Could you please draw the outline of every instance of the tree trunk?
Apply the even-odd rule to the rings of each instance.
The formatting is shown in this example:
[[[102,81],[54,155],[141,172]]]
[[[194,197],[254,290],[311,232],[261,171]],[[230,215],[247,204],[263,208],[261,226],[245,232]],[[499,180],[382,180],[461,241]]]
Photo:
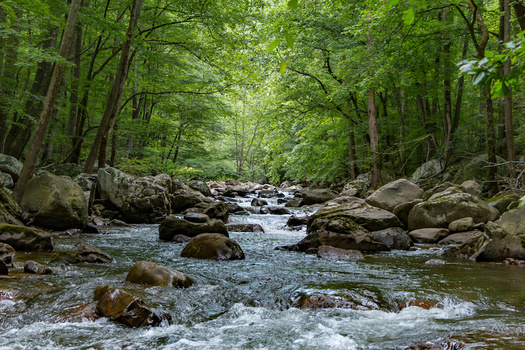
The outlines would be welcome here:
[[[493,101],[490,92],[483,88],[483,94],[485,98],[486,107],[487,129],[487,139],[488,161],[488,178],[489,198],[497,194],[498,188],[496,180],[497,171],[496,164],[496,139],[494,121],[494,114]]]
[[[350,131],[348,136],[349,150],[350,172],[350,176],[352,180],[356,179],[358,174],[356,161],[355,144],[355,136],[353,131]],[[349,122],[351,128],[351,123],[349,120]]]
[[[510,163],[510,176],[512,179],[516,178],[516,166],[515,162],[516,158],[516,153],[514,141],[514,134],[512,110],[512,91],[509,85],[510,93],[504,97],[504,114],[505,128],[507,151],[508,160]],[[503,0],[504,12],[504,42],[508,42],[511,41],[511,37],[510,18],[511,14],[509,0]],[[504,75],[506,76],[510,74],[511,70],[511,63],[508,57],[504,65]]]
[[[513,5],[515,12],[521,31],[525,31],[525,5],[522,0],[515,0],[514,2],[513,0]]]
[[[70,108],[66,133],[71,144],[74,142],[75,138],[76,124],[78,115],[79,89],[81,56],[82,44],[82,26],[78,24],[75,31],[74,60],[73,58],[74,66],[72,69],[71,89],[70,100]]]
[[[117,70],[101,121],[100,125],[98,129],[84,168],[84,172],[89,173],[93,171],[94,166],[97,155],[101,149],[104,139],[107,140],[110,132],[116,120],[123,94],[129,66],[130,58],[131,45],[134,29],[138,21],[144,0],[134,0],[131,13],[130,20],[125,42],[122,46],[121,56]],[[105,166],[105,158],[100,158],[99,154],[99,167]]]
[[[5,153],[14,157],[20,159],[33,131],[35,123],[34,121],[38,119],[43,107],[43,102],[38,98],[32,97],[27,100],[24,110],[29,117],[21,117],[14,121],[6,138],[5,145]],[[54,71],[52,63],[43,60],[37,64],[37,69],[30,93],[31,96],[46,96],[50,83],[53,70]],[[44,48],[54,49],[56,45],[56,41],[58,34],[58,28],[54,26],[47,35],[47,39],[44,44]]]
[[[18,180],[13,191],[13,198],[20,204],[25,190],[26,185],[32,177],[41,150],[43,146],[46,133],[50,118],[53,112],[54,106],[61,84],[62,78],[65,68],[65,63],[57,63],[53,71],[51,80],[42,112],[39,119],[36,132],[31,143],[27,157],[22,169]],[[59,51],[60,56],[67,59],[77,19],[78,14],[82,0],[72,0],[65,30],[62,39]]]

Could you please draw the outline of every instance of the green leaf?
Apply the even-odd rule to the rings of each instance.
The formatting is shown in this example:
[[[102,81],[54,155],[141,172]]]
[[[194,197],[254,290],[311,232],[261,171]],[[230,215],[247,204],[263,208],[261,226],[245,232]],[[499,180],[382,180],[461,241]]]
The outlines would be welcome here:
[[[285,61],[282,61],[280,65],[280,74],[283,75],[284,75],[285,71],[286,71],[287,65]]]
[[[405,25],[410,25],[414,22],[415,18],[415,15],[413,7],[409,7],[405,12],[404,17],[404,21]]]
[[[284,34],[286,41],[287,44],[289,48],[293,50],[294,42],[293,37],[287,32],[284,33]]]
[[[487,50],[485,53],[485,57],[490,58],[494,57],[494,52]]]
[[[388,7],[389,9],[393,7],[398,4],[400,0],[389,0]]]
[[[298,4],[298,0],[290,0],[288,3],[288,5],[289,9],[294,10],[297,8]]]
[[[275,39],[268,47],[267,49],[267,53],[271,52],[272,51],[280,44],[280,40],[279,39]]]

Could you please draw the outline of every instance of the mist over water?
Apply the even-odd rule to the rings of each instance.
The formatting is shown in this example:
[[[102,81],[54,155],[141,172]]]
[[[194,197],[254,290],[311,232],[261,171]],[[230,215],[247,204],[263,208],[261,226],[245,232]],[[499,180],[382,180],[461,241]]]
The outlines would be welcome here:
[[[330,349],[404,349],[417,342],[438,342],[446,338],[465,342],[469,349],[525,349],[525,269],[519,267],[458,261],[442,266],[428,266],[423,262],[438,255],[439,250],[421,246],[412,251],[395,251],[365,256],[367,260],[356,262],[326,260],[302,253],[274,250],[278,246],[295,244],[307,234],[304,229],[297,231],[286,228],[287,216],[253,214],[249,216],[232,216],[231,223],[258,223],[264,227],[265,233],[230,233],[230,237],[239,243],[246,255],[246,260],[222,262],[181,258],[180,253],[184,245],[162,242],[158,239],[158,225],[139,225],[132,228],[107,229],[104,234],[62,237],[55,239],[56,249],[74,251],[76,242],[85,242],[96,245],[111,255],[116,261],[109,265],[52,266],[56,273],[52,275],[0,280],[0,290],[8,291],[15,296],[12,300],[0,300],[0,349]],[[145,329],[131,329],[103,318],[95,321],[65,322],[63,315],[80,304],[92,303],[94,289],[101,285],[110,285],[124,289],[141,298],[156,311],[171,313],[174,324],[163,323],[160,327]],[[186,289],[134,285],[124,281],[131,266],[139,260],[149,260],[183,272],[195,280],[196,284]],[[300,309],[298,301],[303,295],[322,295],[333,296],[358,295],[371,305],[375,303],[379,307],[365,310],[335,308],[315,309]],[[417,306],[401,307],[411,301],[427,301],[437,305],[428,310]],[[249,201],[240,204],[248,207]],[[41,254],[37,257],[45,262]]]

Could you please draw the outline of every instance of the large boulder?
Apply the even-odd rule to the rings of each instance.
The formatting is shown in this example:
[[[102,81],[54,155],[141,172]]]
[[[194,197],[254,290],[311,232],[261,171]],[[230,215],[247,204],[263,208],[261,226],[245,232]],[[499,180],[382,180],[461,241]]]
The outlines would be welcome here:
[[[509,233],[513,235],[525,235],[525,206],[519,208],[508,211],[501,215],[501,216],[496,222],[498,225]]]
[[[205,182],[198,180],[193,180],[187,183],[187,185],[191,188],[201,193],[205,196],[207,197],[211,197],[212,196],[211,191],[207,184]]]
[[[415,230],[409,232],[409,236],[414,242],[419,243],[436,243],[449,235],[449,230],[442,228],[423,228]]]
[[[224,235],[216,233],[209,233],[207,234],[202,234],[195,237],[185,246],[181,253],[181,257],[212,260],[233,260],[244,259],[245,257],[244,253],[238,243],[229,238]]]
[[[321,204],[326,202],[337,197],[336,193],[328,189],[301,189],[302,199],[299,205],[303,206],[306,205]]]
[[[163,318],[154,312],[140,299],[120,289],[115,288],[111,286],[99,286],[94,293],[94,298],[97,302],[96,309],[97,314],[132,327],[140,327],[159,326]]]
[[[0,242],[8,244],[18,251],[53,251],[53,243],[50,235],[46,232],[36,229],[23,226],[4,224],[0,224]]]
[[[139,261],[133,265],[126,278],[126,281],[133,283],[155,286],[175,287],[184,288],[191,286],[194,282],[186,275],[180,272],[152,262],[146,261]]]
[[[371,238],[384,244],[390,249],[395,250],[408,250],[413,244],[413,243],[406,231],[401,228],[396,227],[394,228],[390,228],[383,230],[371,232],[369,235]]]
[[[455,220],[471,216],[476,223],[492,221],[499,217],[499,211],[493,207],[490,206],[479,198],[466,193],[457,188],[450,188],[450,189],[434,194],[426,201],[415,205],[410,212],[408,220],[408,226],[409,230],[414,230],[422,228],[448,228],[449,224]]]
[[[476,179],[480,182],[484,182],[488,181],[488,171],[487,171],[489,163],[487,154],[485,154],[473,158],[462,166],[457,172],[454,176],[453,183],[463,183],[464,181]],[[497,156],[495,161],[499,164],[503,164],[502,166],[498,166],[497,171],[500,176],[509,177],[509,167],[508,163],[501,157]]]
[[[85,225],[88,219],[87,202],[83,191],[81,187],[71,179],[57,176],[47,172],[44,173],[31,179],[26,186],[20,205],[23,210],[29,213],[32,219],[32,224],[46,228],[57,230],[62,230],[72,228],[81,227]]]
[[[491,206],[497,208],[501,214],[509,210],[509,206],[511,206],[519,201],[520,197],[518,194],[510,192],[502,192],[487,200],[487,203]]]
[[[227,204],[223,202],[214,202],[204,209],[204,214],[208,215],[209,217],[213,219],[217,219],[221,220],[226,223],[228,221],[229,215],[229,208]]]
[[[18,179],[23,166],[23,164],[14,157],[8,155],[2,154],[0,154],[0,172],[2,172],[10,175],[14,181],[15,183]]]
[[[394,208],[398,205],[418,199],[422,198],[424,191],[423,189],[411,182],[405,179],[399,179],[381,187],[365,199],[367,203],[380,208],[393,212]]]
[[[163,220],[170,211],[169,189],[158,185],[146,178],[137,178],[126,174],[114,168],[109,167],[99,169],[98,174],[98,181],[101,197],[106,198],[117,207],[127,221],[134,223],[157,223]]]
[[[322,219],[325,220],[330,220],[341,217],[348,218],[370,231],[377,231],[392,227],[403,227],[403,225],[395,215],[389,211],[372,206],[367,203],[362,199],[355,197],[347,197],[349,200],[341,204],[334,202],[329,202],[309,218],[309,226],[316,220]]]
[[[419,167],[413,174],[411,178],[413,182],[418,183],[426,179],[433,177],[437,175],[443,171],[443,165],[440,160],[432,159]]]
[[[221,220],[215,219],[211,219],[210,221],[203,223],[197,223],[188,221],[177,217],[173,215],[169,215],[159,226],[159,238],[164,241],[172,241],[175,236],[182,235],[192,237],[205,233],[218,233],[228,237],[228,232],[226,226]]]
[[[12,197],[4,188],[0,186],[0,223],[4,223],[16,225],[22,225],[20,219],[22,215],[22,211],[20,207],[16,201]]]
[[[191,190],[186,190],[180,189],[171,194],[170,193],[171,203],[171,210],[175,213],[179,213],[189,208],[192,208],[203,203],[206,203],[204,195],[199,192]]]
[[[481,248],[474,255],[477,261],[482,261],[501,262],[508,258],[512,258],[521,260],[525,260],[525,235],[518,235],[510,233],[496,223],[488,223],[485,229],[485,233],[488,237],[488,241],[478,244]]]

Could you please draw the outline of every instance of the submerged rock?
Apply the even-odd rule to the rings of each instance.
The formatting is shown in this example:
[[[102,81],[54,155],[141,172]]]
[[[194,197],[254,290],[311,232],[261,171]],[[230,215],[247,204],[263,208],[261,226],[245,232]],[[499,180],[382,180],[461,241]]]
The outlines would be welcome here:
[[[4,224],[0,224],[0,242],[8,244],[18,251],[53,251],[53,243],[50,235],[46,232],[36,229],[23,226]]]
[[[186,275],[180,272],[152,262],[146,261],[139,261],[133,265],[126,278],[126,281],[139,284],[143,284],[155,286],[175,287],[184,288],[191,286],[194,282]]]
[[[181,252],[181,257],[214,260],[236,260],[245,258],[244,253],[238,243],[229,238],[224,235],[215,233],[208,233],[206,234],[201,234],[192,239]]]
[[[321,258],[339,260],[346,260],[351,261],[364,260],[363,254],[358,250],[352,250],[337,248],[323,245],[318,248],[317,256]]]
[[[112,263],[113,261],[111,256],[100,249],[90,244],[84,243],[78,243],[77,246],[77,250],[75,254],[81,261],[89,263]]]
[[[82,228],[86,223],[88,218],[87,203],[84,193],[81,187],[71,179],[57,176],[47,172],[35,177],[28,182],[21,201],[21,208],[30,214],[33,224],[39,226],[55,230],[62,230],[72,228]]]
[[[94,293],[94,298],[97,302],[96,307],[96,313],[101,316],[109,318],[117,322],[133,327],[159,326],[163,318],[154,312],[139,298],[119,289],[109,286],[99,286]]]
[[[37,274],[41,274],[48,275],[46,274],[51,274],[54,272],[48,267],[31,260],[29,260],[25,262],[24,268],[24,272],[29,273]]]
[[[173,215],[169,215],[159,226],[159,238],[164,241],[172,241],[175,236],[182,235],[190,237],[194,237],[200,234],[207,233],[218,233],[228,237],[228,231],[223,221],[216,219],[211,219],[210,221],[203,223],[196,223],[181,219]]]
[[[227,224],[226,226],[229,232],[248,232],[263,233],[265,232],[262,226],[258,224]]]

